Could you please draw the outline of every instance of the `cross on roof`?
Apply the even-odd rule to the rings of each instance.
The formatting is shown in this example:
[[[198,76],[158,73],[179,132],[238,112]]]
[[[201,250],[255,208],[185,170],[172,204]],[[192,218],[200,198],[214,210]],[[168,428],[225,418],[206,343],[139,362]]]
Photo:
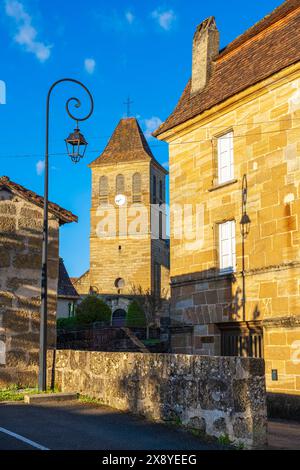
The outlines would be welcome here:
[[[130,110],[131,112],[130,108],[130,105],[133,104],[133,101],[130,100],[130,96],[129,95],[127,99],[124,103],[127,107],[127,117],[129,117],[131,113]]]

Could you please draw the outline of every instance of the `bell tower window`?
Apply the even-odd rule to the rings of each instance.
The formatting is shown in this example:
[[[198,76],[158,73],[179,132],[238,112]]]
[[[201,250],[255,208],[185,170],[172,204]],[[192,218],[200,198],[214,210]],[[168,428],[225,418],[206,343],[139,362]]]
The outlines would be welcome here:
[[[125,191],[125,180],[123,175],[122,174],[118,174],[116,178],[116,194],[123,194]]]
[[[137,203],[141,202],[141,174],[139,173],[135,173],[132,178],[132,193],[133,193],[132,197],[133,203]]]
[[[105,176],[101,176],[99,182],[99,196],[100,204],[107,204],[108,202],[108,178]]]

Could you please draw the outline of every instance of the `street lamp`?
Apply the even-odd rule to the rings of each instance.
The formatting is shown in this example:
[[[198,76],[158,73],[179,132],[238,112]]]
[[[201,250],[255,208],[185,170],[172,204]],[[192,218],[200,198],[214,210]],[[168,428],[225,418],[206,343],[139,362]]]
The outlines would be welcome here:
[[[74,130],[65,140],[66,144],[67,152],[71,159],[74,163],[79,163],[80,159],[84,157],[86,149],[88,144],[80,130],[77,123],[77,127]]]
[[[251,221],[249,216],[247,213],[247,198],[248,192],[247,181],[247,177],[244,173],[242,184],[242,216],[240,222],[240,227],[242,238],[242,272],[243,294],[242,301],[243,317],[243,321],[246,321],[246,310],[245,312],[246,304],[246,296],[245,273],[245,241],[250,231],[250,227]]]
[[[45,392],[47,385],[47,311],[48,289],[47,277],[48,271],[48,196],[49,170],[49,122],[50,100],[53,89],[59,84],[63,82],[70,82],[80,85],[87,93],[90,100],[90,110],[88,114],[80,118],[73,115],[69,108],[70,102],[75,102],[75,107],[79,108],[81,105],[80,99],[73,97],[69,98],[66,103],[66,110],[68,114],[77,124],[76,129],[65,139],[69,155],[74,162],[78,162],[84,155],[87,146],[87,142],[84,137],[80,132],[78,126],[78,122],[87,120],[93,112],[94,106],[93,98],[87,87],[77,80],[69,78],[64,78],[53,83],[48,92],[46,103],[46,130],[45,161],[44,184],[44,206],[43,233],[42,256],[41,302],[40,331],[39,371],[38,389]]]

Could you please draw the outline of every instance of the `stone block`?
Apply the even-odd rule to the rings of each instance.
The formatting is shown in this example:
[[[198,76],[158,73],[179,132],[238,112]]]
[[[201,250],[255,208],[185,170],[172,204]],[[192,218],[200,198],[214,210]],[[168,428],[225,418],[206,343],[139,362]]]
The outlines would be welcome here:
[[[14,268],[21,269],[32,269],[41,270],[41,255],[39,254],[27,253],[29,254],[20,254],[14,257],[13,262],[13,264]]]
[[[0,269],[5,268],[11,267],[10,266],[10,262],[11,264],[10,257],[10,253],[4,247],[3,249],[0,245]],[[1,240],[0,242],[1,244]]]
[[[4,234],[7,233],[12,233],[16,232],[16,219],[12,217],[0,216],[0,233]]]
[[[30,312],[28,311],[16,310],[11,310],[5,314],[3,320],[3,325],[9,332],[25,333],[29,332],[30,326]]]

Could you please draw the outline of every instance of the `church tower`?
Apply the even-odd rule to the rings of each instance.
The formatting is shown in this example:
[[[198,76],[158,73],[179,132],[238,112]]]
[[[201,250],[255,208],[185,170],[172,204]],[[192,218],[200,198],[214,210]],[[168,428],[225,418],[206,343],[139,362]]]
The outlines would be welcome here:
[[[169,246],[165,233],[166,221],[165,204],[167,171],[158,162],[153,155],[138,123],[135,118],[121,119],[102,154],[89,165],[92,171],[91,231],[90,238],[90,262],[89,281],[91,290],[100,294],[130,294],[139,290],[143,292],[150,291],[159,295],[169,287]]]

